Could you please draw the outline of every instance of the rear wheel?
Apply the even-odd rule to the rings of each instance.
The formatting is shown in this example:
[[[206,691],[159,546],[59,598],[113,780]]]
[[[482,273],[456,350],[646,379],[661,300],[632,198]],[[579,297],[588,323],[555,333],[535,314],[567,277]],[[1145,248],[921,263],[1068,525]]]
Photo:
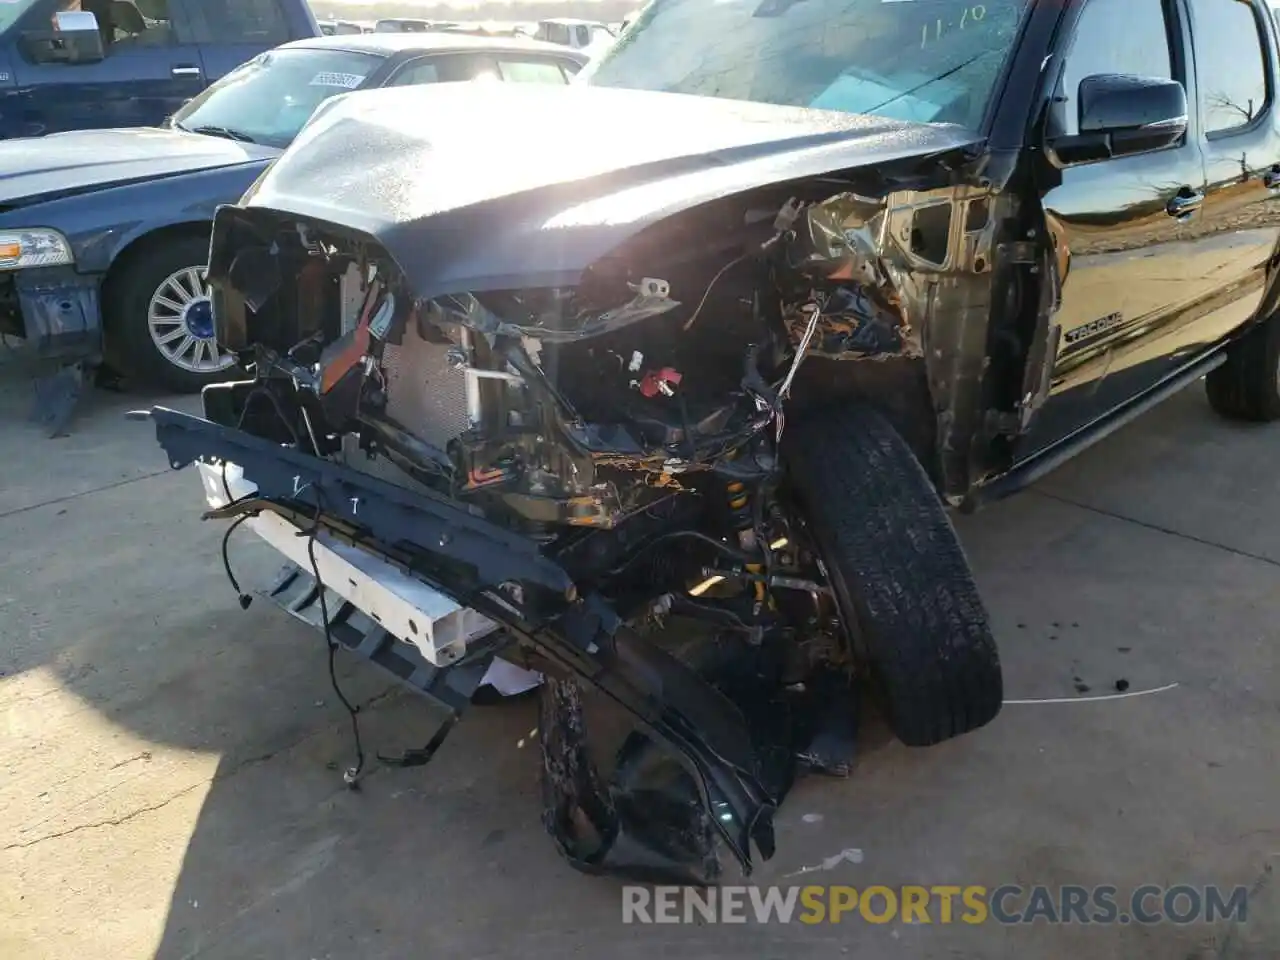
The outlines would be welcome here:
[[[214,340],[212,307],[205,275],[209,240],[194,235],[151,247],[129,259],[109,281],[106,299],[107,325],[107,356],[113,367],[147,384],[185,393],[197,392],[206,384],[226,379],[235,362],[234,356],[220,349]]]
[[[1280,322],[1272,318],[1262,323],[1228,349],[1227,362],[1206,375],[1206,392],[1211,406],[1219,414],[1230,419],[1260,422],[1280,420]]]
[[[997,716],[1003,699],[1002,670],[987,614],[949,517],[924,469],[898,433],[875,410],[851,404],[789,426],[783,440],[789,480],[824,567],[845,630],[856,642],[883,694],[892,731],[905,745],[927,746],[979,728]]]

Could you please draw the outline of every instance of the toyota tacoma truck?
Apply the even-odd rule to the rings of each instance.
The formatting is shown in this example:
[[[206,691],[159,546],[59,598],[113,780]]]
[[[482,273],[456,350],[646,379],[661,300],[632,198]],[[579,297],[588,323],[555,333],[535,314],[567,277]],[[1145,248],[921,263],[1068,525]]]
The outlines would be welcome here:
[[[582,870],[712,882],[725,849],[744,870],[774,853],[773,814],[799,774],[850,772],[861,693],[877,702],[898,740],[920,748],[979,729],[998,716],[1004,696],[996,639],[949,515],[1014,491],[1198,378],[1220,414],[1258,422],[1280,418],[1276,274],[1280,216],[1280,114],[1275,23],[1262,0],[652,0],[619,40],[569,88],[458,85],[352,94],[329,101],[240,201],[217,212],[209,264],[217,337],[251,376],[204,389],[202,417],[148,410],[171,466],[199,465],[212,519],[250,525],[290,561],[269,594],[326,635],[447,706],[451,723],[497,662],[538,674],[546,826],[563,854]]]

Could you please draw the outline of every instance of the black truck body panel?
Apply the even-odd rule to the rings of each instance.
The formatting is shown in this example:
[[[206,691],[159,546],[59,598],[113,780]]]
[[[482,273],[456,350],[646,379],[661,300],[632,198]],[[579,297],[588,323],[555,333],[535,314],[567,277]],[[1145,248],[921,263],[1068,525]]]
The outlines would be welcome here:
[[[498,96],[487,87],[457,84],[432,88],[383,91],[358,103],[323,105],[290,149],[235,207],[224,209],[215,228],[214,251],[230,217],[251,217],[258,208],[347,227],[376,241],[395,259],[417,296],[575,284],[586,268],[647,227],[675,214],[748,189],[853,168],[882,169],[904,160],[923,167],[931,156],[948,156],[958,166],[983,137],[960,127],[918,124],[825,111],[607,88],[557,88],[515,85]],[[425,110],[455,118],[445,127],[395,123],[393,118]],[[218,275],[230,266],[215,259],[210,268]],[[511,143],[519,143],[519,162],[511,162]],[[576,118],[572,125],[558,123],[567,114]]]

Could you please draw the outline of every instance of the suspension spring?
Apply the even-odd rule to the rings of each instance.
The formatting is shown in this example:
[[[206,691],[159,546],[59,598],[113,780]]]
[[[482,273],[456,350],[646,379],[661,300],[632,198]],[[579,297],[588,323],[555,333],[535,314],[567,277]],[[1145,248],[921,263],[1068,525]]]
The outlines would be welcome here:
[[[726,485],[726,490],[730,522],[738,536],[739,546],[748,553],[754,553],[757,548],[753,506],[751,495],[745,484],[739,481],[731,481]],[[754,598],[758,606],[762,606],[767,600],[767,584],[763,575],[763,566],[757,562],[745,565],[747,572],[760,577],[753,581]]]

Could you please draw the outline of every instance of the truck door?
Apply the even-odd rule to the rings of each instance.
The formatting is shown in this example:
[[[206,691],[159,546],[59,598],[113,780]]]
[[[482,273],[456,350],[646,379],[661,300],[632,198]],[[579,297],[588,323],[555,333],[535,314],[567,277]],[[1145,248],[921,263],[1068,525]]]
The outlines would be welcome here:
[[[284,4],[279,0],[187,0],[193,7],[195,31],[199,43],[205,73],[210,83],[262,52],[300,36],[318,35],[318,28],[308,32],[292,27]],[[305,5],[294,0],[294,5],[305,10]]]
[[[1049,396],[1023,443],[1021,453],[1035,453],[1075,432],[1159,378],[1165,359],[1152,349],[1170,327],[1185,323],[1211,282],[1193,272],[1194,233],[1204,200],[1205,166],[1192,129],[1177,145],[1155,152],[1109,159],[1060,171],[1060,181],[1044,194],[1043,203],[1062,278],[1059,340]],[[1188,81],[1187,34],[1172,0],[1085,0],[1072,33],[1058,41],[1066,61],[1058,89],[1057,123],[1067,135],[1077,131],[1079,83],[1086,77],[1101,74],[1125,74]]]
[[[10,55],[0,46],[0,140],[20,136],[23,127],[21,103],[14,77]]]
[[[187,100],[204,89],[190,22],[166,0],[150,0],[146,16],[132,0],[81,0],[82,9],[96,15],[104,43],[105,59],[96,63],[33,62],[19,41],[12,58],[13,75],[22,109],[17,135],[32,136],[77,129],[158,125]],[[22,29],[47,29],[59,7],[59,0],[45,0],[34,5],[22,22]]]
[[[1205,158],[1207,186],[1196,249],[1197,271],[1213,278],[1214,285],[1200,319],[1180,332],[1174,348],[1181,353],[1201,353],[1252,317],[1259,307],[1280,236],[1280,115],[1274,47],[1275,23],[1264,0],[1188,0],[1200,116],[1199,144]]]

